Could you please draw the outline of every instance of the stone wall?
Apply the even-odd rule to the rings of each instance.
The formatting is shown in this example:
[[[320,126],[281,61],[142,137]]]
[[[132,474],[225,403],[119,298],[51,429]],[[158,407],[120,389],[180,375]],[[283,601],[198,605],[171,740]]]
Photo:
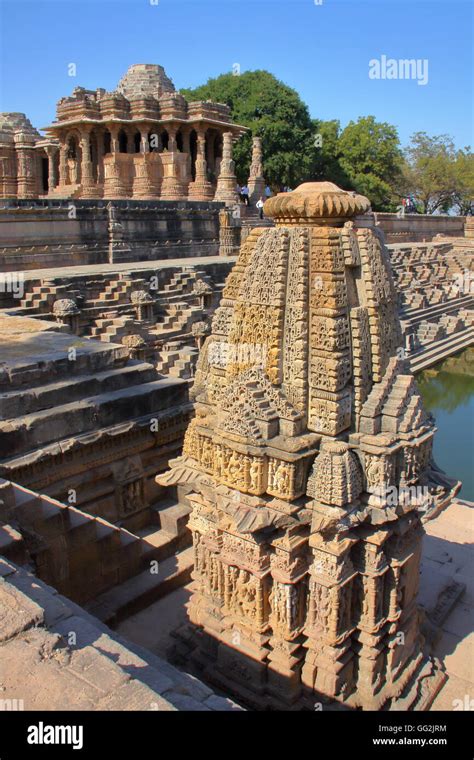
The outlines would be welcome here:
[[[217,255],[219,251],[219,211],[223,207],[222,203],[161,201],[157,202],[135,201],[115,201],[111,204],[103,200],[24,200],[2,200],[0,204],[0,271],[18,271],[54,267],[165,259]]]
[[[401,218],[396,214],[376,212],[371,215],[377,227],[384,232],[386,243],[402,243],[408,241],[428,242],[433,240],[436,235],[446,235],[452,237],[463,237],[464,233],[466,218],[461,216],[435,215],[406,214]]]

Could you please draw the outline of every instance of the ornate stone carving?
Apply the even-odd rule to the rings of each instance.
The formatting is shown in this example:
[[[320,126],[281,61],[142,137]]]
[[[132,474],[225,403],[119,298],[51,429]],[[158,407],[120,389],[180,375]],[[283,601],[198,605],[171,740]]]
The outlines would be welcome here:
[[[188,427],[184,448],[187,466],[177,465],[171,475],[173,483],[195,483],[196,496],[190,496],[197,567],[189,618],[216,648],[197,646],[193,657],[206,674],[260,708],[292,706],[309,693],[369,710],[394,705],[398,696],[413,683],[424,660],[415,605],[423,507],[402,495],[403,488],[430,481],[432,423],[423,409],[414,381],[396,355],[399,326],[383,241],[371,227],[358,228],[345,220],[369,206],[367,200],[317,182],[267,201],[266,210],[277,218],[277,229],[254,230],[242,247],[238,261],[228,279],[197,368],[196,417]],[[199,478],[208,478],[214,486],[201,485]],[[258,344],[264,352],[248,350]],[[449,486],[442,493],[449,500]]]

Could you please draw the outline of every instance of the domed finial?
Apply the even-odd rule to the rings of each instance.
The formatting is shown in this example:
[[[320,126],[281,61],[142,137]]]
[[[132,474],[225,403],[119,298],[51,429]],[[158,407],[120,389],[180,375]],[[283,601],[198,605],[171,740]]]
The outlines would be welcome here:
[[[264,211],[266,216],[273,218],[278,226],[299,225],[305,226],[312,225],[323,225],[340,226],[351,217],[369,210],[370,202],[366,197],[343,190],[333,183],[329,182],[309,182],[302,184],[290,193],[281,193],[270,199],[265,203]]]

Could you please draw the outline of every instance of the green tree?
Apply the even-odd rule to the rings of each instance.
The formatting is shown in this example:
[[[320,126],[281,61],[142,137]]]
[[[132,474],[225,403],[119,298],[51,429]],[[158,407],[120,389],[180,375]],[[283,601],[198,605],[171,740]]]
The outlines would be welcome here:
[[[396,128],[385,122],[377,122],[374,116],[360,117],[356,122],[351,121],[343,131],[338,140],[338,162],[350,184],[350,188],[368,197],[375,210],[393,211],[398,202],[395,189],[400,180],[403,161],[403,157]]]
[[[411,143],[405,151],[404,184],[408,192],[414,195],[417,200],[421,205],[423,214],[431,214],[437,211],[446,213],[454,204],[456,187],[459,187],[460,199],[462,195],[461,179],[456,177],[456,154],[452,139],[448,135],[430,136],[423,132],[418,132],[411,136]],[[461,160],[458,167],[461,173]]]
[[[456,212],[460,215],[474,214],[474,155],[470,148],[467,147],[457,152],[454,166],[455,184],[455,189],[453,195],[453,205]]]
[[[351,183],[340,163],[339,139],[341,131],[339,120],[324,121],[320,120],[313,120],[313,131],[314,129],[311,169],[311,178],[315,181],[330,181],[345,189],[351,187]]]
[[[301,182],[311,178],[313,126],[308,109],[296,91],[284,84],[267,71],[257,70],[235,75],[231,73],[224,74],[195,89],[186,89],[181,91],[188,101],[199,100],[210,100],[230,105],[232,120],[249,128],[251,132],[243,136],[236,145],[234,151],[237,180],[242,183],[247,181],[250,165],[252,135],[262,137],[266,179],[272,186],[277,187],[282,184],[294,187]]]

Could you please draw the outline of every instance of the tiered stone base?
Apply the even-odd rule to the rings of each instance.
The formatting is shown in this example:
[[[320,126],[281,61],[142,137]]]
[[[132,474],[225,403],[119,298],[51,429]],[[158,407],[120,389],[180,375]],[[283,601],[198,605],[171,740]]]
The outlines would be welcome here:
[[[343,703],[307,688],[296,682],[297,671],[291,678],[281,673],[278,679],[270,671],[270,664],[256,654],[256,649],[247,652],[241,651],[230,642],[220,641],[201,628],[188,623],[173,633],[175,641],[168,654],[171,661],[177,665],[185,666],[201,679],[239,701],[250,709],[259,710],[304,711],[319,709],[335,711],[355,709],[387,711],[427,711],[448,678],[439,659],[422,653],[412,662],[408,664],[396,683],[387,685],[369,701],[362,705],[358,693],[351,694]],[[216,635],[219,625],[216,619]]]

